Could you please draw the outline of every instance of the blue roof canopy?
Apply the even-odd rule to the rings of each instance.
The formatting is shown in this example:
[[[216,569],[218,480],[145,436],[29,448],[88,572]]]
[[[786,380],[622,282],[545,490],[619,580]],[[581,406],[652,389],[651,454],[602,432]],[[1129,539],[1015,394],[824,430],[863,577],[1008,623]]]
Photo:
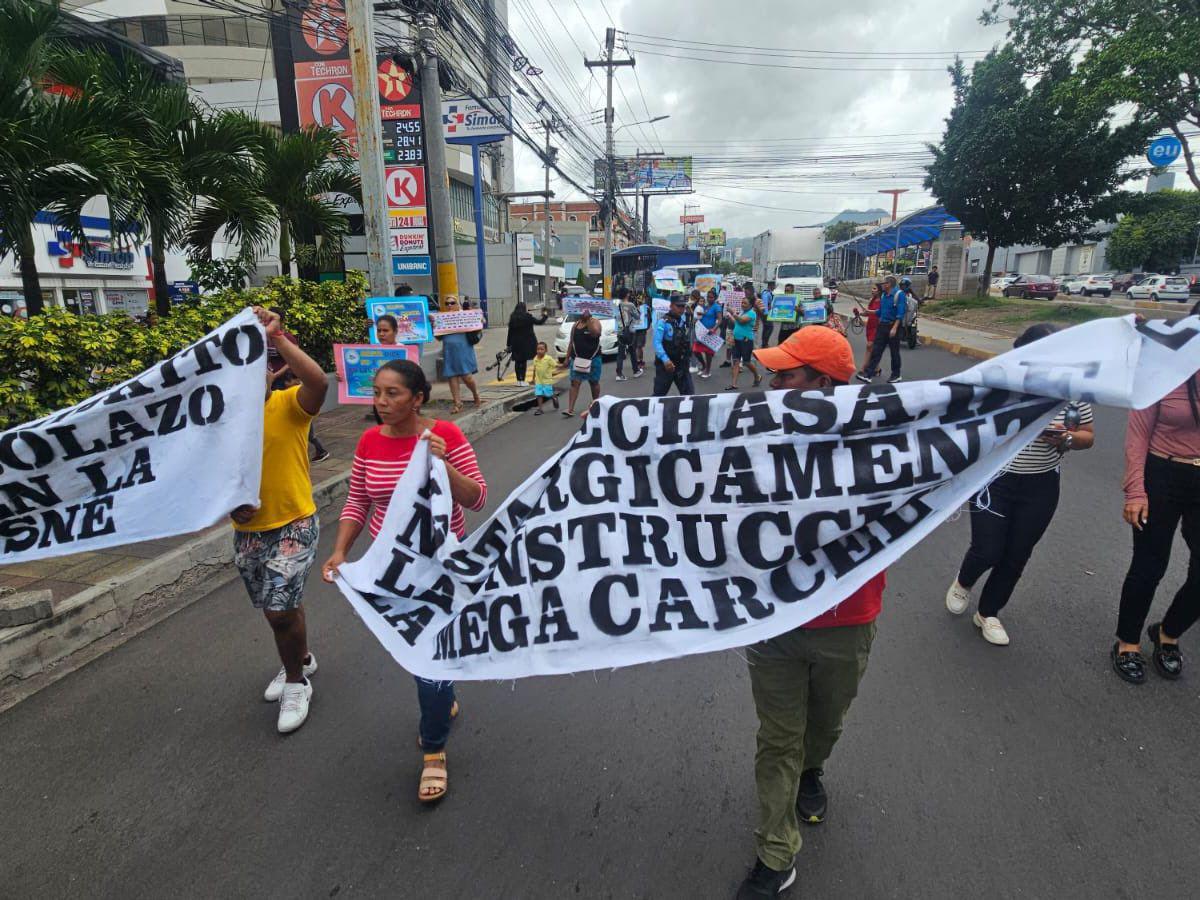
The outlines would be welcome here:
[[[893,222],[834,245],[825,251],[828,255],[841,251],[867,257],[938,239],[945,223],[958,224],[958,220],[947,212],[944,206],[939,205],[926,208],[909,214]]]

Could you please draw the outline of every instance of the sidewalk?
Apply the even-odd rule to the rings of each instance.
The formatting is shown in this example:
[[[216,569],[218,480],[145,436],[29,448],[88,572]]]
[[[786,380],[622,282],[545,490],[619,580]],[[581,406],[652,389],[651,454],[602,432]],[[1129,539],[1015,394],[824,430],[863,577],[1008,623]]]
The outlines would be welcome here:
[[[0,628],[0,711],[10,704],[12,694],[26,694],[19,682],[48,673],[54,664],[80,649],[117,631],[135,633],[199,598],[235,576],[229,525],[222,522],[202,532],[0,567],[0,593],[50,590],[54,613],[49,619],[11,628]],[[457,422],[472,439],[501,424],[513,404],[531,394],[529,386],[516,382],[511,370],[501,382],[486,370],[505,343],[507,326],[488,328],[475,348],[480,370],[476,377],[483,408],[475,410],[469,390],[463,389],[464,412],[453,416],[448,382],[435,382],[427,409],[430,416]],[[331,388],[332,399],[316,421],[316,433],[331,456],[310,467],[318,509],[328,508],[342,499],[357,441],[365,428],[372,426],[369,405],[337,406],[335,388]],[[422,362],[431,375],[441,345],[427,344]],[[536,329],[539,339],[551,341],[558,327],[553,318]]]

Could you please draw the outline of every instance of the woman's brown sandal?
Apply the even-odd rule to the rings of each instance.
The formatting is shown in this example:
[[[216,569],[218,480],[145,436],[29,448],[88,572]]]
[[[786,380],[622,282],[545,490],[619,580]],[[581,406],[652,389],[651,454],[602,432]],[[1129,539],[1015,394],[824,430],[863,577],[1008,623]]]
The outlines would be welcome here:
[[[443,798],[447,792],[448,786],[448,778],[445,751],[424,754],[424,765],[419,782],[418,797],[419,801],[425,803],[435,802]]]

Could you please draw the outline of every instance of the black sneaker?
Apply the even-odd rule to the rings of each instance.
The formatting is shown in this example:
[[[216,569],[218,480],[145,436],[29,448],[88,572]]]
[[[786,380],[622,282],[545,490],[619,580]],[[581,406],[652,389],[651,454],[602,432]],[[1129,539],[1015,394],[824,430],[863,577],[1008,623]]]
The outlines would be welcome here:
[[[1136,651],[1119,652],[1120,643],[1115,642],[1111,651],[1112,666],[1120,678],[1132,684],[1142,684],[1145,680],[1145,660],[1141,653]]]
[[[892,376],[888,380],[888,384],[894,384],[899,383],[903,381],[902,375],[897,374]]]
[[[872,383],[872,376],[860,371],[861,372],[856,373],[855,378],[859,381],[863,383],[868,384]]]
[[[727,361],[724,362],[720,364],[720,368],[726,368],[731,367],[731,362]]]
[[[1156,670],[1161,677],[1170,680],[1178,679],[1182,675],[1183,665],[1183,656],[1177,644],[1164,644],[1161,640],[1161,623],[1153,623],[1147,630],[1147,634],[1154,645],[1152,659]]]
[[[822,769],[816,768],[802,771],[796,806],[799,821],[805,824],[814,825],[821,824],[824,820],[827,810],[828,798],[820,778],[824,774]]]
[[[796,874],[794,866],[782,872],[771,869],[756,858],[756,863],[740,886],[735,900],[763,900],[776,897],[786,891],[795,882]]]
[[[323,451],[316,455],[312,458],[312,462],[316,463],[325,461],[330,458],[330,453],[327,451]]]

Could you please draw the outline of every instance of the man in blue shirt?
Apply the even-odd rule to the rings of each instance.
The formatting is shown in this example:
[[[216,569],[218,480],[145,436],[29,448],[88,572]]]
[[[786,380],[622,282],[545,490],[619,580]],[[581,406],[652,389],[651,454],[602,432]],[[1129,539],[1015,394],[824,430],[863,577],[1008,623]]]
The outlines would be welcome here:
[[[665,396],[673,383],[681,396],[695,393],[689,366],[689,359],[691,355],[691,330],[685,317],[686,301],[680,294],[671,295],[669,311],[654,326],[655,377],[652,394],[657,397]]]
[[[901,355],[900,351],[901,327],[905,317],[907,299],[905,293],[897,287],[897,280],[893,274],[884,278],[885,290],[882,296],[878,313],[879,323],[868,361],[863,370],[856,374],[856,378],[863,383],[869,383],[880,373],[879,368],[885,349],[890,349],[891,372],[888,382],[893,384],[901,381]]]
[[[761,346],[767,348],[774,330],[774,323],[768,318],[773,302],[776,282],[772,280],[766,283],[766,289],[759,295],[762,302],[764,315],[763,324]]]

